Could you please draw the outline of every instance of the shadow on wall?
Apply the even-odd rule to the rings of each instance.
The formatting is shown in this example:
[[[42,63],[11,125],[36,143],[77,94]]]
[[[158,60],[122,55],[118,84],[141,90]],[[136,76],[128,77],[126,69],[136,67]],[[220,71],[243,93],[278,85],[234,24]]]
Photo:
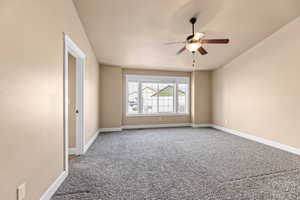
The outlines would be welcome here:
[[[223,5],[224,1],[220,0],[191,0],[191,1],[180,8],[174,15],[170,23],[171,25],[171,29],[172,33],[179,34],[187,34],[191,32],[191,26],[189,22],[190,18],[196,16],[198,19],[196,26],[196,30],[201,31],[199,30],[203,31],[203,27],[213,20]]]

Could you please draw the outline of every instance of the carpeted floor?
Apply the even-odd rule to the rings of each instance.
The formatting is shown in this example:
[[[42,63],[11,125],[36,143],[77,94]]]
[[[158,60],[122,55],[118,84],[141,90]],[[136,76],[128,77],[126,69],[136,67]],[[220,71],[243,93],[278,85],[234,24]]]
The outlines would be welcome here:
[[[72,165],[69,176],[51,200],[186,200],[245,199],[249,200],[290,199],[300,199],[300,157],[268,146],[257,143],[213,129],[205,128],[201,129],[183,128],[162,129],[134,130],[103,134],[99,136],[86,155],[82,156],[71,161]]]

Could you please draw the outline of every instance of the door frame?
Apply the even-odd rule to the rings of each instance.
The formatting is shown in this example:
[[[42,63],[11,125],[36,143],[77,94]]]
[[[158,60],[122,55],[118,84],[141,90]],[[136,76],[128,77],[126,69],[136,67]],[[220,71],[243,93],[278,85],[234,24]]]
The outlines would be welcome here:
[[[68,173],[68,164],[69,146],[68,121],[69,123],[68,108],[68,91],[69,93],[68,84],[68,58],[69,54],[76,58],[76,109],[79,112],[76,117],[76,143],[75,154],[78,155],[84,154],[85,137],[84,128],[84,81],[85,73],[86,56],[83,52],[71,39],[68,35],[64,34],[64,76],[63,80],[64,84],[64,168]]]

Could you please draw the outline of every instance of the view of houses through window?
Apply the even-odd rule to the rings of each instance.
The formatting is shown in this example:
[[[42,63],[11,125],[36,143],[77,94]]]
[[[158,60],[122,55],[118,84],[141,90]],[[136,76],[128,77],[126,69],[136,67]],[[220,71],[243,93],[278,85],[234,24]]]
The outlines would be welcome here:
[[[166,77],[168,78],[158,77],[134,76],[133,77],[129,76],[127,79],[127,114],[146,114],[173,113],[188,113],[189,91],[189,79],[186,77]]]

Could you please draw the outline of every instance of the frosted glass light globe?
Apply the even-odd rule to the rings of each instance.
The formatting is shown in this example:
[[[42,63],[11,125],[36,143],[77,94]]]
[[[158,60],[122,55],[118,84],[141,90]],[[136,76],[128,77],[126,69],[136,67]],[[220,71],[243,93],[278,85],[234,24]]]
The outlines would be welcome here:
[[[202,45],[200,42],[194,42],[190,43],[186,43],[186,47],[190,52],[194,52],[198,50]]]

